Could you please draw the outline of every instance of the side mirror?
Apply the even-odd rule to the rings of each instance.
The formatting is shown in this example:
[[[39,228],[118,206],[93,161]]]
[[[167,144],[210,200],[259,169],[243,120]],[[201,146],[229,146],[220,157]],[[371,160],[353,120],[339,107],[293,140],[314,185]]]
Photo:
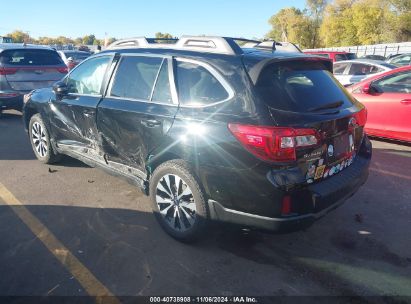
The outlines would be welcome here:
[[[57,82],[53,85],[53,90],[57,96],[59,96],[66,95],[68,92],[68,88],[65,82],[61,81]]]
[[[362,92],[366,94],[370,94],[371,88],[370,84],[368,83],[366,84],[362,87]]]

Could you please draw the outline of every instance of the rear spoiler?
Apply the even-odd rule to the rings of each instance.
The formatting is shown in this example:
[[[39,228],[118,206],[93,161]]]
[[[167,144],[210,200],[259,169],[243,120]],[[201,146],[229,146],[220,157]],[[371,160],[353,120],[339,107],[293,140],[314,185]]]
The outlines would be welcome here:
[[[290,61],[300,61],[317,62],[324,65],[327,70],[332,73],[333,71],[333,62],[329,59],[317,56],[297,56],[295,57],[289,57],[269,58],[261,61],[254,65],[248,72],[251,79],[254,84],[257,84],[260,75],[264,68],[274,63]]]

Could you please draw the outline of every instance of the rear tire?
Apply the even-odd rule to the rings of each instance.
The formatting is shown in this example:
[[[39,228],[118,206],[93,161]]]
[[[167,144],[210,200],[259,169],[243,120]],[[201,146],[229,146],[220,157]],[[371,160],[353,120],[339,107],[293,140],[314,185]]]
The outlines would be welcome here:
[[[28,129],[31,144],[34,152],[38,160],[46,164],[51,164],[56,162],[61,159],[61,155],[55,152],[52,146],[49,133],[40,115],[41,114],[36,114],[31,117],[29,125],[29,131]]]
[[[189,167],[184,161],[178,160],[173,160],[164,163],[155,170],[150,181],[150,199],[152,203],[152,208],[156,218],[164,230],[171,236],[179,241],[190,242],[199,239],[205,232],[209,217],[208,208],[203,190]]]

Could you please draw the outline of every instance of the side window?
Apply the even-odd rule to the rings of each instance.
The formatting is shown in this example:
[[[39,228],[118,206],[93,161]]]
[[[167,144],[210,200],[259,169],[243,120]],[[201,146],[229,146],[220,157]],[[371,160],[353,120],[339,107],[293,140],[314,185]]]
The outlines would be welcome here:
[[[319,54],[315,54],[315,55],[326,58],[330,58],[329,54],[317,53]]]
[[[339,75],[343,74],[345,70],[348,65],[347,63],[336,63],[338,64],[334,64],[333,69],[333,74],[338,75]]]
[[[411,55],[407,55],[403,56],[398,56],[398,57],[393,59],[391,62],[392,64],[403,65],[409,65],[411,60]]]
[[[384,92],[389,93],[411,93],[411,71],[406,71],[408,72],[399,73],[385,77],[372,83],[372,86],[377,92],[382,93]]]
[[[157,79],[151,100],[155,102],[165,103],[166,104],[170,104],[172,103],[172,99],[171,95],[169,78],[168,69],[168,60],[164,59],[160,70]]]
[[[119,97],[143,100],[150,100],[154,84],[161,66],[163,59],[158,57],[128,56],[124,56],[120,62],[112,86],[110,95],[114,97]]]
[[[207,69],[203,66],[195,63],[177,60],[177,87],[179,96],[179,100],[182,105],[206,105],[225,100],[231,96],[219,80]]]
[[[353,63],[348,74],[351,75],[365,75],[370,74],[373,67],[373,66],[365,64],[357,63]]]
[[[107,67],[111,60],[111,56],[103,56],[90,59],[81,64],[75,69],[70,73],[66,79],[66,83],[68,87],[68,93],[80,94],[100,95],[101,88]]]

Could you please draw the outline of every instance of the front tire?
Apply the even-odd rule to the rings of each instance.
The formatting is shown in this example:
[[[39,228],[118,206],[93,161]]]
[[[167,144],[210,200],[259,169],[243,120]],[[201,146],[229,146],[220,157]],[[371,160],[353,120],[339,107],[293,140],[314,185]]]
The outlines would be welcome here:
[[[150,198],[155,216],[164,230],[175,239],[186,242],[194,241],[202,236],[205,232],[209,216],[208,208],[206,202],[205,196],[200,185],[188,166],[185,162],[178,160],[173,160],[160,165],[154,172],[150,181]]]
[[[56,162],[60,160],[61,155],[56,153],[53,149],[51,142],[49,133],[40,115],[41,114],[36,114],[31,117],[29,125],[29,135],[32,148],[38,160],[46,164],[51,164]]]

